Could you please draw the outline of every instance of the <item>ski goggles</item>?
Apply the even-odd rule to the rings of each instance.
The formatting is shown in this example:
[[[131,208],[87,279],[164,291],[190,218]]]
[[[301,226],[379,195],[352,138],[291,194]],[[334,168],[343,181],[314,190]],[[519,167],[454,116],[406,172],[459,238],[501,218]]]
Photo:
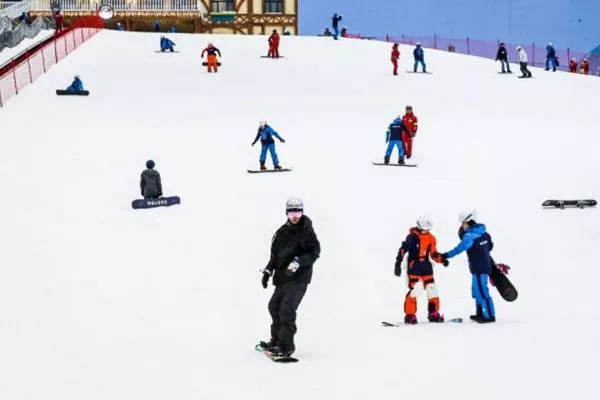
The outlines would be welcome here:
[[[288,218],[293,219],[297,219],[301,218],[303,214],[303,210],[297,209],[290,209],[286,211]]]

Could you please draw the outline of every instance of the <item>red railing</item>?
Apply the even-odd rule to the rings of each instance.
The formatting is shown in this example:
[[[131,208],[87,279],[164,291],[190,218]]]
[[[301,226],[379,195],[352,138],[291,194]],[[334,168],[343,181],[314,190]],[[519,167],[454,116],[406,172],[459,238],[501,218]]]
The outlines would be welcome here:
[[[56,34],[52,37],[32,47],[0,69],[0,107],[4,106],[8,100],[14,96],[57,63],[94,35],[104,27],[104,21],[98,17],[86,17],[78,20],[68,28]]]

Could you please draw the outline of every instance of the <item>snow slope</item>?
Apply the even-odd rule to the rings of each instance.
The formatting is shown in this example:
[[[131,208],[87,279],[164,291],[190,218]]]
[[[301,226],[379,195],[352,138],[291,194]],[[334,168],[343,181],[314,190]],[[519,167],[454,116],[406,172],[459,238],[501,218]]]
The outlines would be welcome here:
[[[541,210],[540,203],[547,198],[599,197],[600,167],[597,162],[598,128],[593,99],[600,87],[597,79],[533,69],[534,79],[524,81],[497,73],[499,66],[488,60],[427,50],[426,58],[433,75],[391,74],[388,43],[283,37],[281,49],[286,58],[276,61],[257,57],[267,51],[265,37],[172,35],[180,54],[156,54],[158,35],[104,31],[79,49],[1,108],[0,173],[4,193],[0,215],[3,235],[0,264],[0,398],[14,400],[250,399],[368,399],[391,398],[461,399],[588,398],[594,393],[600,319],[595,284],[600,276],[596,259],[600,234],[598,210]],[[392,275],[397,248],[420,213],[431,216],[441,252],[457,244],[457,215],[466,207],[475,207],[495,240],[494,258],[512,265],[511,277],[521,293],[516,303],[504,303],[494,291],[499,322],[485,326],[469,323],[382,329],[380,320],[402,320],[406,278]],[[269,337],[267,303],[273,288],[262,290],[259,271],[267,262],[271,236],[284,220],[284,201],[291,195],[302,197],[322,244],[322,257],[316,262],[314,279],[298,313],[297,364],[275,365],[253,350],[255,342]],[[421,122],[414,150],[418,169],[372,167],[369,161],[383,159],[385,127],[408,104],[412,104]],[[474,310],[465,255],[435,270],[443,312],[448,317],[467,317]],[[265,117],[287,142],[277,146],[283,165],[295,168],[291,174],[248,175],[244,169],[258,167],[258,147],[250,148],[259,120]],[[181,195],[181,206],[132,212],[130,201],[139,196],[138,178],[147,158],[155,159],[166,193]],[[210,39],[223,51],[223,69],[211,76],[200,65],[199,51]],[[77,72],[92,95],[86,98],[56,97],[53,90],[67,85]],[[401,72],[410,68],[410,48],[402,47]],[[420,298],[418,318],[425,320],[425,298]]]
[[[54,30],[43,30],[37,35],[31,39],[26,38],[21,41],[18,45],[12,48],[4,48],[0,53],[0,66],[11,60],[12,58],[17,56],[29,48],[50,37],[54,34]]]

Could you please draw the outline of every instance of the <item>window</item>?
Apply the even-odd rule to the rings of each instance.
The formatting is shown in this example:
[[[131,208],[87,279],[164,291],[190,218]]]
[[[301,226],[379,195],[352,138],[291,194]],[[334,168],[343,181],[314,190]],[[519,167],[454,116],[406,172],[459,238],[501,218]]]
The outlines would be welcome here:
[[[231,12],[235,11],[234,4],[234,0],[212,0],[212,12]]]
[[[283,13],[283,0],[265,0],[264,5],[264,12],[267,13]]]

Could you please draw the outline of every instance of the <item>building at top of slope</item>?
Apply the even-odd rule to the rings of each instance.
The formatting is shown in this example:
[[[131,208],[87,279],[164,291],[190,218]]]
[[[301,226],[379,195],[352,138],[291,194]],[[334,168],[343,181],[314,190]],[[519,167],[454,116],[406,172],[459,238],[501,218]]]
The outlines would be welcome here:
[[[96,14],[100,5],[110,5],[114,11],[114,17],[106,23],[106,28],[116,28],[119,22],[127,31],[167,31],[174,28],[178,32],[246,34],[265,34],[277,29],[281,33],[298,34],[298,0],[64,0],[58,1],[32,0],[32,14],[49,15],[58,8],[65,19],[65,24],[68,25],[70,20],[78,17]]]

